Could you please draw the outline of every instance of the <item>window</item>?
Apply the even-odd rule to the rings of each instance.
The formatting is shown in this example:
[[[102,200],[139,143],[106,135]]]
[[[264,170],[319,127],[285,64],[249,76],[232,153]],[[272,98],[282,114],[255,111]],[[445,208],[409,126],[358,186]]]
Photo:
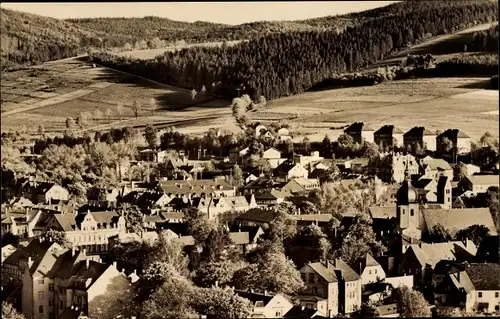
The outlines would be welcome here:
[[[370,271],[369,269],[368,274],[371,275],[371,270]]]
[[[377,274],[377,269],[376,270],[375,268],[374,273]]]
[[[38,294],[38,298],[39,300],[43,300],[44,298],[44,291],[39,291]]]
[[[446,194],[450,194],[450,190],[448,189],[446,189]]]
[[[318,289],[315,287],[312,288],[313,294],[313,295],[317,295],[318,293]]]
[[[310,283],[314,283],[314,274],[310,273],[312,274],[309,274],[309,281]]]
[[[499,311],[500,310],[500,306],[498,305],[495,306],[495,311]]]
[[[482,298],[482,292],[478,292],[478,298]]]
[[[495,298],[499,298],[499,292],[495,292]]]
[[[40,279],[36,282],[40,285],[43,285],[44,283],[44,279]]]
[[[276,317],[281,317],[281,310],[277,310],[276,313]]]
[[[414,216],[414,209],[411,209],[410,211],[410,215],[413,216]]]
[[[42,314],[43,314],[43,306],[39,306],[39,313]]]
[[[49,291],[52,291],[50,292],[54,291],[54,284],[50,283],[52,284],[49,284]]]

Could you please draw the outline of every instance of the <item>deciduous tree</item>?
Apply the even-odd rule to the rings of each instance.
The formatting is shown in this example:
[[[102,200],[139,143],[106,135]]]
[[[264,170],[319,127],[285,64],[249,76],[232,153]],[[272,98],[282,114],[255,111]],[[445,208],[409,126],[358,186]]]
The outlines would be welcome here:
[[[402,286],[393,291],[393,295],[398,307],[398,312],[401,317],[431,317],[432,314],[430,310],[430,306],[421,293],[405,286]]]

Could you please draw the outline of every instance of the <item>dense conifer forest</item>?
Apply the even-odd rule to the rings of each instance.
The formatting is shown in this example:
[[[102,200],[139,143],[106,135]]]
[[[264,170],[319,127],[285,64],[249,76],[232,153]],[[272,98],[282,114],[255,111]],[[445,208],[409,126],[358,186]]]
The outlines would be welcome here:
[[[409,45],[429,37],[457,31],[476,24],[494,21],[497,17],[498,3],[490,1],[413,1],[403,3],[408,8],[395,14],[389,14],[382,18],[375,18],[339,33],[333,30],[321,31],[297,31],[273,34],[229,47],[224,46],[212,48],[201,47],[185,49],[174,52],[167,52],[153,60],[134,60],[126,58],[120,58],[104,52],[95,53],[91,57],[95,62],[172,85],[197,90],[205,86],[208,92],[231,98],[237,95],[238,88],[256,99],[263,94],[268,100],[303,92],[309,89],[314,85],[337,74],[355,71]]]

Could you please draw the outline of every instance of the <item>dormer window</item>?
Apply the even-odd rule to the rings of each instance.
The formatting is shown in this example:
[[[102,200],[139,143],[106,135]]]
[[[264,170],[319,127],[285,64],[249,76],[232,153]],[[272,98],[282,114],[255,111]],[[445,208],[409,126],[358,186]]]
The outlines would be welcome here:
[[[414,209],[411,209],[410,211],[410,215],[413,216],[414,216]]]

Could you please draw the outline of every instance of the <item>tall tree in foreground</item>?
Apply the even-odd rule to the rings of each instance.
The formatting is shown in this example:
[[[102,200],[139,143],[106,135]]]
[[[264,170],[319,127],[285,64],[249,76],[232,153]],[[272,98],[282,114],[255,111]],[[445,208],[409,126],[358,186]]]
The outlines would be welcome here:
[[[26,319],[24,315],[18,312],[10,303],[3,301],[2,304],[2,315],[1,317],[5,319]]]
[[[476,225],[478,224],[470,226],[469,227],[458,231],[455,236],[456,241],[457,240],[466,240],[468,239],[472,241],[476,246],[480,246],[479,245],[484,238],[489,235],[489,228],[483,225]]]
[[[429,303],[425,299],[423,295],[419,292],[405,286],[401,286],[393,291],[393,296],[397,304],[398,308],[398,312],[401,317],[431,317],[432,313],[431,312]]]
[[[195,307],[199,313],[207,316],[207,318],[233,319],[240,318],[248,318],[251,313],[251,306],[250,301],[235,294],[232,289],[226,289],[218,287],[214,287],[210,288],[202,288],[198,290],[198,301]]]

